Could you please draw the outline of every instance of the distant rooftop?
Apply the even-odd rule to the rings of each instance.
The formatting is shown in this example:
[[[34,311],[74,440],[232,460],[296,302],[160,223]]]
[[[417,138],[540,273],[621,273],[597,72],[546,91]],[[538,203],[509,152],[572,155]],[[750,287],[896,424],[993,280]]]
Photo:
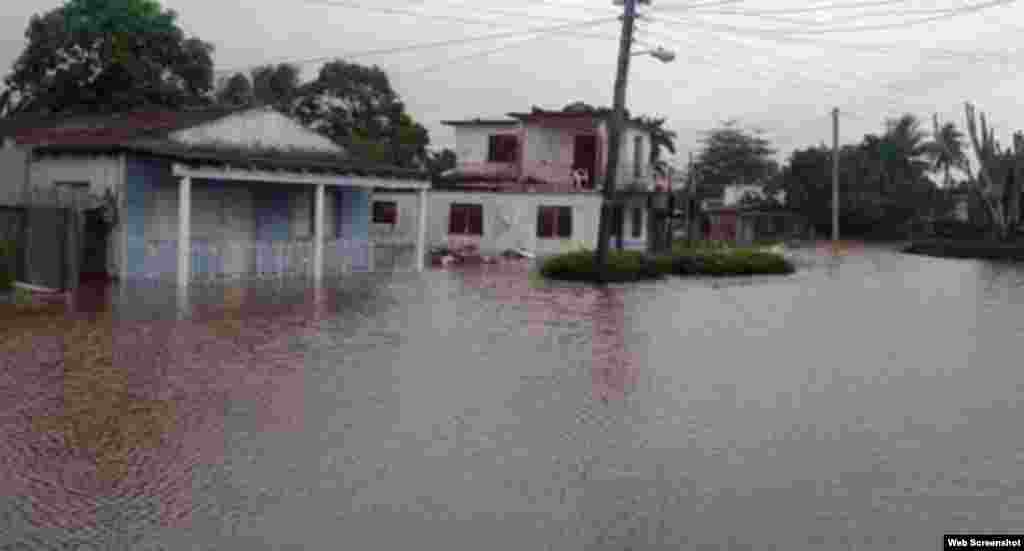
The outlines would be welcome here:
[[[519,121],[507,119],[491,119],[473,118],[475,119],[453,120],[442,121],[442,124],[450,126],[468,126],[472,125],[491,126],[514,126],[519,124]]]

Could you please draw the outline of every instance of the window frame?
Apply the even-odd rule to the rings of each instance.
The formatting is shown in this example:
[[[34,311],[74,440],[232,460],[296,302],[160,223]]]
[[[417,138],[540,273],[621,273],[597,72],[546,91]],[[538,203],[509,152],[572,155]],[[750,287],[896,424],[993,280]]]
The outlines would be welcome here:
[[[536,235],[538,239],[571,239],[573,234],[573,210],[571,206],[559,205],[538,205]]]
[[[371,220],[373,224],[389,225],[394,226],[398,224],[399,216],[397,201],[391,200],[373,200],[371,207]],[[390,219],[382,221],[377,217],[380,213],[379,208],[387,209],[383,214],[391,214]]]
[[[448,211],[448,235],[471,236],[483,236],[483,205],[478,203],[450,203]],[[455,216],[458,212],[458,218]]]
[[[520,148],[519,137],[515,134],[488,134],[487,162],[492,163],[513,163],[517,162]],[[501,146],[501,141],[505,141],[505,145]],[[509,158],[504,158],[505,154]]]

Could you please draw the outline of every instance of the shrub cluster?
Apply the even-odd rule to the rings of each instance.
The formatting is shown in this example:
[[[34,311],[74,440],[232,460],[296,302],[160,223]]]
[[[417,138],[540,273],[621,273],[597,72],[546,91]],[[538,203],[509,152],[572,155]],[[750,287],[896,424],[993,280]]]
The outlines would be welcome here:
[[[608,253],[607,282],[623,282],[658,278],[665,274],[666,261],[650,259],[640,252],[615,250]],[[543,262],[540,270],[542,275],[547,278],[574,281],[598,281],[598,276],[593,251],[579,250],[550,257]]]
[[[670,255],[651,257],[636,251],[609,251],[607,281],[612,282],[634,281],[657,278],[670,274],[684,276],[727,276],[777,274],[789,274],[795,271],[794,265],[781,255],[756,249],[726,248],[716,244],[700,244],[692,248],[676,247]],[[541,265],[541,275],[548,278],[575,281],[598,281],[593,251],[582,250],[554,256],[547,259]]]

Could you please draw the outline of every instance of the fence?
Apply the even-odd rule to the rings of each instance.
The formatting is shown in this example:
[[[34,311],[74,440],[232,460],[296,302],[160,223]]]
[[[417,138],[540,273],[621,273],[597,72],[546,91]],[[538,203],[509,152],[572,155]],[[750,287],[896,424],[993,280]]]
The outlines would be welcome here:
[[[195,239],[190,245],[191,282],[199,284],[241,279],[312,278],[314,266],[314,244],[312,240],[252,241],[232,241]],[[330,277],[359,272],[380,271],[401,271],[415,269],[415,245],[400,243],[387,243],[376,245],[368,240],[352,239],[336,239],[325,242],[323,254],[323,276]],[[129,238],[129,258],[136,259],[129,268],[129,276],[135,279],[149,280],[176,281],[178,257],[178,243],[175,239],[159,241]]]

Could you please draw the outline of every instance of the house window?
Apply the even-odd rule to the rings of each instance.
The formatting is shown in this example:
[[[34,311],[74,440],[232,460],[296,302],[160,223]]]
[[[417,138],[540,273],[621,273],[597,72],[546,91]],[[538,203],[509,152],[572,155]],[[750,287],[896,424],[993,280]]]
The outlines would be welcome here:
[[[483,212],[482,205],[476,204],[454,203],[450,205],[449,222],[449,234],[483,236]]]
[[[513,135],[504,134],[502,135],[493,135],[489,136],[488,151],[488,162],[503,163],[512,163],[516,161],[518,150],[518,141],[517,136]]]
[[[537,233],[538,238],[570,238],[572,235],[572,208],[565,206],[538,206]]]
[[[398,214],[397,203],[394,201],[373,201],[372,220],[374,224],[386,224],[395,225],[397,222]]]
[[[632,225],[632,232],[631,234],[633,238],[638,238],[642,237],[643,231],[643,208],[633,208]]]
[[[634,178],[642,178],[643,152],[643,136],[634,136]]]

